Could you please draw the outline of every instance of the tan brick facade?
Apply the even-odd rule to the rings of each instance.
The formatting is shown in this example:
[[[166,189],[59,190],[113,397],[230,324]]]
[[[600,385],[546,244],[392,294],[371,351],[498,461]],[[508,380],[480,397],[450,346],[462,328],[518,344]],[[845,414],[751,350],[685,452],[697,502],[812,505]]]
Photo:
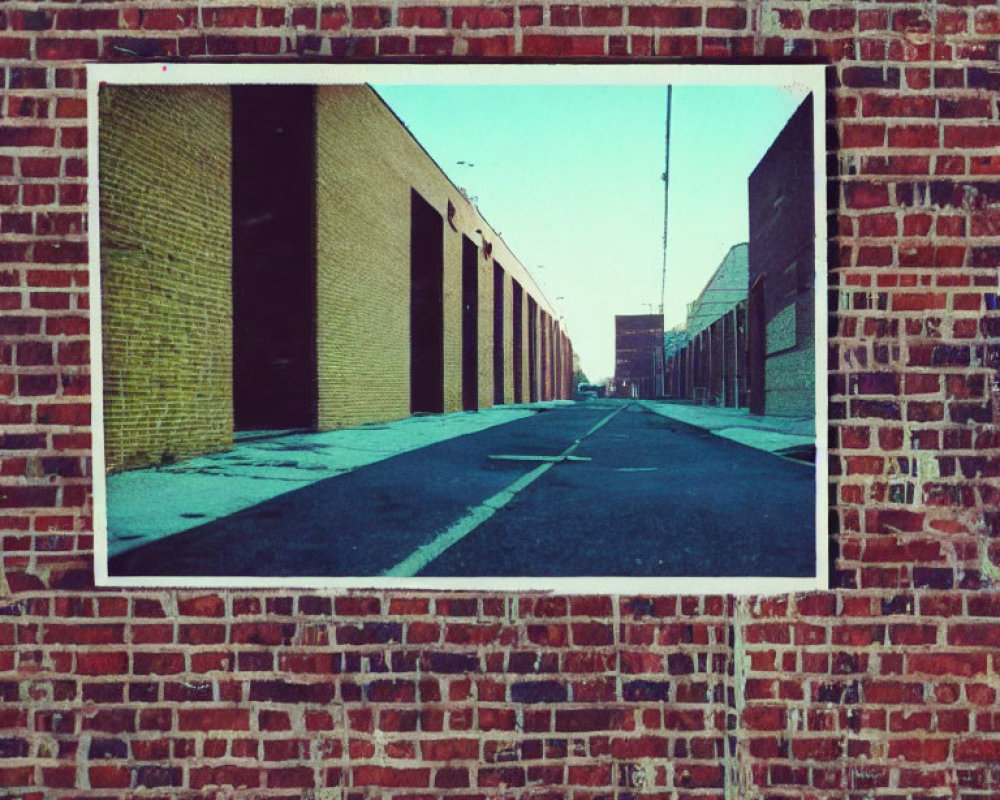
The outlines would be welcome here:
[[[388,124],[388,113],[376,96],[363,87],[318,87],[316,99],[317,133],[317,305],[319,427],[326,428],[406,417],[409,413],[409,249],[410,181],[418,177],[411,163],[419,148],[399,127]]]
[[[232,446],[232,354],[230,266],[230,100],[227,88],[147,87],[106,86],[101,93],[102,133],[100,147],[105,449],[108,468],[116,469],[165,463],[196,454],[227,449]]]
[[[227,88],[160,89],[117,89],[101,122],[102,154],[107,152],[107,170],[102,174],[107,223],[101,238],[105,259],[109,461],[116,467],[146,466],[232,446],[233,416],[229,197],[230,109]],[[319,430],[404,418],[410,414],[410,246],[411,192],[417,192],[444,220],[443,320],[444,412],[462,411],[462,235],[477,245],[479,264],[478,396],[480,409],[493,406],[492,331],[494,261],[504,267],[504,402],[514,402],[512,281],[522,285],[521,378],[524,402],[529,398],[528,296],[552,314],[526,270],[371,88],[364,86],[322,86],[316,88],[316,417]],[[188,130],[204,130],[197,147],[188,147]]]
[[[513,362],[513,283],[511,274],[508,270],[508,262],[504,260],[504,290],[503,307],[504,321],[503,325],[504,337],[504,403],[510,404],[514,402],[514,379],[512,366]]]
[[[461,411],[461,266],[463,234],[478,245],[489,243],[490,256],[479,246],[479,404],[482,409],[493,405],[492,350],[493,260],[505,268],[504,312],[505,402],[514,402],[512,281],[516,278],[541,306],[548,309],[531,277],[499,238],[371,89],[361,86],[330,86],[317,88],[317,189],[319,426],[325,428],[402,418],[409,414],[409,327],[406,315],[398,313],[409,306],[409,228],[410,190],[415,190],[444,217],[444,395],[446,412]],[[522,317],[524,398],[528,397],[527,299]]]
[[[478,400],[480,408],[490,408],[493,404],[493,286],[493,261],[483,255],[483,247],[477,248],[479,267],[478,284],[479,288],[478,355]],[[470,237],[475,243],[480,238],[473,232]]]

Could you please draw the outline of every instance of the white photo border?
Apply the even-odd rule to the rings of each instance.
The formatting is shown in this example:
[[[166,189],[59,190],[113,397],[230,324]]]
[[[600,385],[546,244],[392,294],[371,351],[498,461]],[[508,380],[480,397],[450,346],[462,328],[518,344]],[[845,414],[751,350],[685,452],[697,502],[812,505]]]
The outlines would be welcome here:
[[[776,65],[616,64],[601,65],[561,64],[290,64],[96,63],[87,65],[90,314],[94,557],[95,579],[97,587],[150,588],[443,591],[637,595],[766,595],[829,590],[827,331],[828,306],[826,155],[826,67],[821,64]],[[540,577],[396,578],[373,576],[346,577],[110,576],[108,569],[107,493],[105,452],[99,186],[99,90],[102,84],[133,85],[331,84],[508,85],[600,85],[771,86],[794,87],[813,94],[814,189],[815,437],[815,576],[808,578],[735,576],[719,577]]]

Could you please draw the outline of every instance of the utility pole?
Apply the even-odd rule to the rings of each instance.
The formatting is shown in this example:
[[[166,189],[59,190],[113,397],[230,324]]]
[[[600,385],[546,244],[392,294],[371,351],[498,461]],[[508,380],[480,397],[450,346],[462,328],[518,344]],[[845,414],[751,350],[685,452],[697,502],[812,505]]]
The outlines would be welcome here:
[[[660,313],[662,316],[664,309],[665,288],[667,257],[668,212],[669,194],[669,175],[670,141],[671,105],[671,94],[672,86],[667,84],[666,107],[665,136],[665,165],[662,177],[664,184],[664,207],[663,230],[663,261],[661,283],[661,292]]]
[[[666,328],[664,313],[665,289],[667,261],[668,214],[669,196],[670,127],[671,119],[671,108],[672,86],[667,84],[665,132],[665,165],[662,177],[664,184],[663,250],[663,258],[661,282],[661,299],[659,308],[660,316],[664,329]],[[656,396],[661,396],[666,393],[665,380],[666,374],[665,351],[665,343],[661,333],[661,340],[657,349],[658,359],[654,356],[658,364],[654,363],[655,389]]]

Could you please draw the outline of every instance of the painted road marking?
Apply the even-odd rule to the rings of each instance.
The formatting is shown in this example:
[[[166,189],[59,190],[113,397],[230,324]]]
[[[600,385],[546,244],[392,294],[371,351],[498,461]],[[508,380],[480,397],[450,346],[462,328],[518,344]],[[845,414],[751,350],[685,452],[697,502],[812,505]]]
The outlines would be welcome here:
[[[488,520],[499,510],[512,501],[516,494],[526,488],[556,464],[568,458],[581,442],[601,428],[616,415],[632,404],[628,403],[605,416],[554,460],[544,462],[471,510],[450,527],[437,535],[433,541],[419,547],[406,558],[380,574],[385,577],[412,577],[452,546]]]
[[[541,455],[515,455],[490,455],[489,458],[493,460],[499,460],[551,462],[556,463],[566,461],[591,461],[591,457],[584,457],[568,455],[551,456]]]

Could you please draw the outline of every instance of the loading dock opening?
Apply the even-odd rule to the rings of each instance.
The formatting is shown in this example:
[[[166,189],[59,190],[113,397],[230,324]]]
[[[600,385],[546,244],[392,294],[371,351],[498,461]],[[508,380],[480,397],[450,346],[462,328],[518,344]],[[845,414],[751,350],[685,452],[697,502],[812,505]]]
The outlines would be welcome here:
[[[538,357],[538,344],[537,340],[538,334],[538,311],[537,302],[529,295],[528,300],[528,339],[529,389],[529,402],[538,402],[538,376],[539,372]]]
[[[765,411],[765,371],[764,364],[766,355],[765,298],[764,278],[760,277],[750,288],[748,304],[748,350],[747,354],[749,371],[749,410],[751,414],[762,415]]]
[[[494,405],[504,404],[504,384],[505,380],[504,357],[504,271],[501,265],[494,261],[493,270],[493,357]]]
[[[472,240],[463,234],[462,241],[462,406],[464,411],[476,411],[479,406],[478,398],[479,386],[478,382],[479,296],[479,269],[478,248]]]
[[[520,404],[524,402],[523,383],[523,290],[521,285],[518,281],[512,280],[512,336],[513,360],[514,403]]]
[[[444,413],[444,336],[443,291],[444,260],[443,247],[443,217],[415,191],[411,191],[411,320],[410,363],[411,413]]]
[[[312,86],[233,86],[232,91],[233,374],[234,427],[237,431],[316,427],[316,319],[314,223],[314,91]]]

